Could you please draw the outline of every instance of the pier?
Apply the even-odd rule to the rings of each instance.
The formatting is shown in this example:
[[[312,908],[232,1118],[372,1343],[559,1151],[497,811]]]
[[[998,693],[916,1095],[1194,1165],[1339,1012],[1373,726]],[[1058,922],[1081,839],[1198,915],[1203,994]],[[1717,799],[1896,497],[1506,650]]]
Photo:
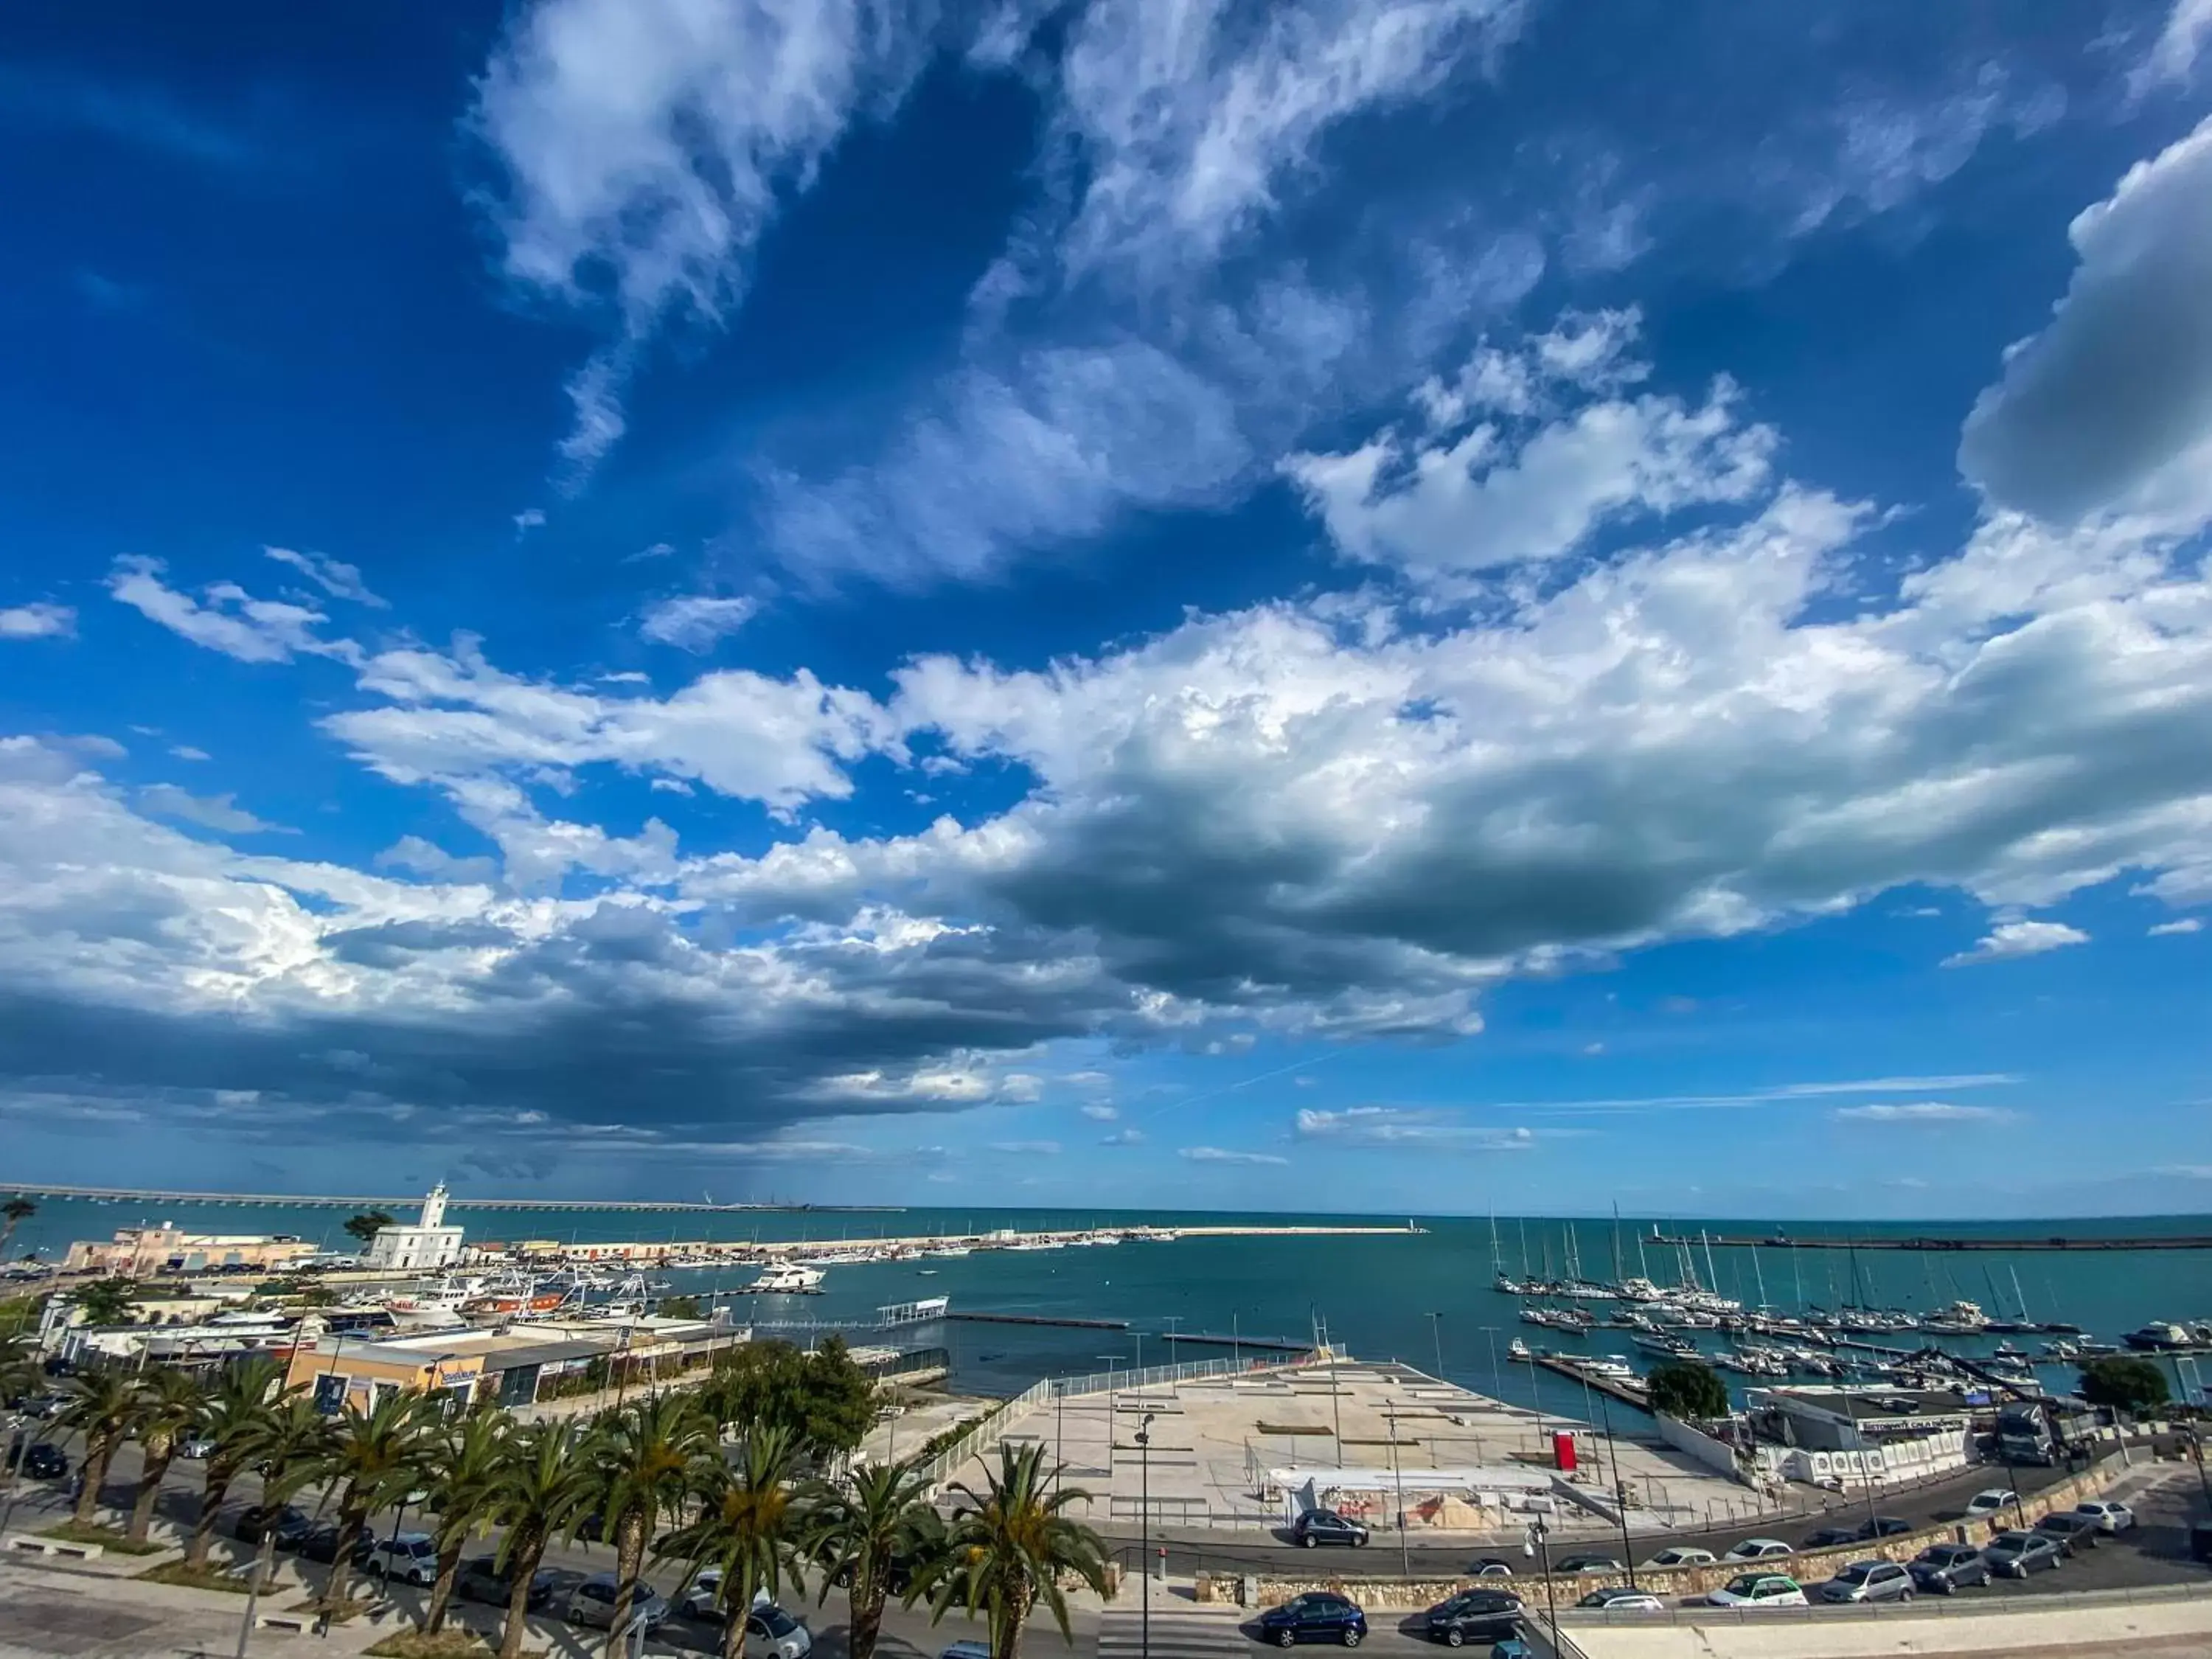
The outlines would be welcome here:
[[[1127,1331],[1131,1322],[1127,1320],[1094,1318],[985,1311],[946,1312],[943,1316],[948,1321],[957,1322],[1120,1331]]]
[[[411,1208],[422,1203],[422,1195],[306,1194],[278,1193],[234,1193],[15,1182],[0,1189],[33,1199],[78,1199],[99,1202],[127,1202],[149,1204],[258,1205],[344,1208]],[[554,1212],[612,1211],[634,1212],[903,1214],[905,1206],[799,1205],[765,1203],[720,1203],[667,1200],[610,1200],[449,1197],[447,1208]]]
[[[1639,1383],[1625,1383],[1613,1378],[1590,1374],[1574,1358],[1541,1352],[1532,1356],[1534,1364],[1583,1384],[1588,1388],[1641,1411],[1650,1410],[1648,1390]]]
[[[1176,1344],[1189,1344],[1303,1355],[1313,1352],[1313,1344],[1285,1338],[1235,1334],[1163,1332],[1158,1338],[1169,1344],[1171,1353]]]
[[[2069,1251],[2112,1252],[2212,1250],[2212,1235],[2201,1234],[2120,1237],[2051,1236],[2041,1237],[1848,1237],[1786,1235],[1668,1237],[1653,1233],[1646,1242],[1671,1248],[1865,1250],[1937,1252],[2040,1252]]]

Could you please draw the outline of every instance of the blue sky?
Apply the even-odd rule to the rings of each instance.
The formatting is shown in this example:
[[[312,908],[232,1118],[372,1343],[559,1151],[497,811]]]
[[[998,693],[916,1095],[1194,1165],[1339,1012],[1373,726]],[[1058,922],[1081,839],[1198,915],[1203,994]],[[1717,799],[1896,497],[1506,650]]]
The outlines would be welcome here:
[[[17,8],[0,26],[0,1103],[9,1168],[39,1178],[313,1188],[443,1176],[475,1191],[883,1200],[1878,1215],[2204,1209],[2212,1182],[2204,908],[2212,897],[2212,6],[2201,0],[1969,8],[1471,0],[929,4],[872,0],[544,0],[343,16],[292,6]]]

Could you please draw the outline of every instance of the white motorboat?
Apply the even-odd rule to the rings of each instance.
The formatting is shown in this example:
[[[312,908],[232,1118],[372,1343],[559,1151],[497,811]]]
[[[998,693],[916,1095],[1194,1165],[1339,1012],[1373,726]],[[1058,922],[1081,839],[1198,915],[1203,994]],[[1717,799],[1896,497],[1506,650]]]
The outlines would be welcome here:
[[[1526,1364],[1533,1359],[1532,1352],[1524,1340],[1516,1337],[1509,1344],[1506,1351],[1508,1359]]]
[[[817,1294],[826,1273],[820,1268],[797,1262],[780,1262],[766,1267],[754,1281],[740,1288],[744,1292],[763,1294]]]

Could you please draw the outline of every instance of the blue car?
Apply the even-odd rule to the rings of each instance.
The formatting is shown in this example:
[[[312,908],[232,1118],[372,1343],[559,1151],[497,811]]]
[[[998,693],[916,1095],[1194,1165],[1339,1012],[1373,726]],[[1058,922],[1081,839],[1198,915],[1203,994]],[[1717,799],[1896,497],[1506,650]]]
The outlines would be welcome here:
[[[1300,1642],[1328,1642],[1357,1648],[1367,1634],[1367,1622],[1361,1609],[1341,1595],[1320,1591],[1304,1594],[1267,1611],[1257,1622],[1261,1638],[1286,1649]]]

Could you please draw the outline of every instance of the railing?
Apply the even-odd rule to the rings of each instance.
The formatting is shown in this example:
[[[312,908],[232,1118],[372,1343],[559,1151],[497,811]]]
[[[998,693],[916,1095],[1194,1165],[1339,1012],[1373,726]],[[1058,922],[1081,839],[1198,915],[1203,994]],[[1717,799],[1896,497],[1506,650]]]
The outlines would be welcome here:
[[[999,1405],[920,1467],[931,1492],[976,1452],[987,1438],[1001,1432],[1010,1424],[1052,1395],[1053,1380],[1045,1379]]]

